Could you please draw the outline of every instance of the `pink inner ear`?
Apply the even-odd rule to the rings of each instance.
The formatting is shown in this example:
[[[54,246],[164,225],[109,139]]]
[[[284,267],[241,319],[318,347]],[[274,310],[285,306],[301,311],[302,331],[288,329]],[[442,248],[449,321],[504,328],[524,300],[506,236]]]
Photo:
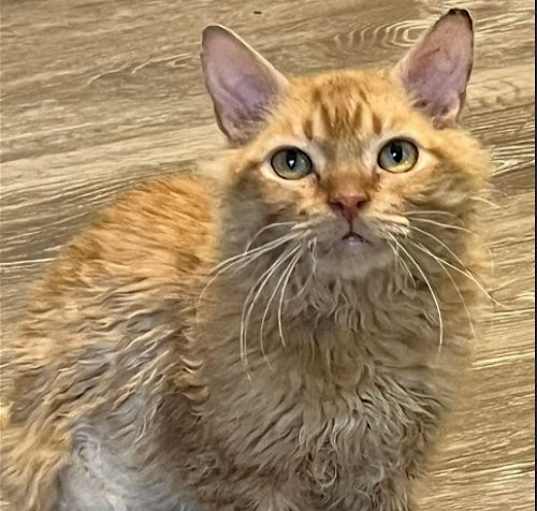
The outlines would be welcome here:
[[[206,84],[214,104],[219,124],[224,132],[232,142],[242,143],[251,136],[254,125],[262,119],[275,96],[286,83],[286,79],[264,59],[234,34],[223,27],[213,26],[206,29],[203,35],[203,43],[202,61],[206,80]]]
[[[466,11],[452,10],[438,21],[420,43],[408,53],[399,66],[400,76],[405,86],[418,101],[418,106],[423,108],[427,113],[437,119],[452,120],[456,119],[464,101],[466,87],[472,67],[473,55],[473,36],[471,20]]]

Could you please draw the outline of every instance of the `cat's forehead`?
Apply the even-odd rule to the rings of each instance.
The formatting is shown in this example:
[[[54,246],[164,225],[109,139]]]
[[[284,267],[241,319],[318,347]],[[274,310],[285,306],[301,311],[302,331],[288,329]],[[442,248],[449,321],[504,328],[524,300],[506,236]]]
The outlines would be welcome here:
[[[381,71],[338,71],[295,80],[291,84],[289,94],[279,113],[282,122],[281,128],[286,129],[293,135],[327,143],[338,141],[343,142],[347,140],[361,141],[390,132],[412,129],[415,124],[421,124],[420,115],[416,116],[411,107],[410,102],[401,86],[391,79],[388,74]]]

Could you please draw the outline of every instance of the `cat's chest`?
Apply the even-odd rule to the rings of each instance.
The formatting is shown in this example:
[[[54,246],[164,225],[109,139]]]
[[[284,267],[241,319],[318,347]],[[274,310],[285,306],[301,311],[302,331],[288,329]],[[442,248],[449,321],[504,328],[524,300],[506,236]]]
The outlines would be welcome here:
[[[241,452],[241,463],[263,468],[302,472],[304,477],[325,484],[337,473],[340,480],[345,481],[360,465],[374,477],[378,476],[390,466],[394,467],[401,462],[409,439],[417,436],[434,400],[425,390],[405,379],[405,371],[386,367],[369,348],[371,340],[331,323],[314,329],[289,332],[287,347],[275,354],[249,358],[249,370],[238,361],[236,365],[223,373],[217,373],[209,402],[213,431],[229,453]],[[380,460],[376,464],[366,460]]]

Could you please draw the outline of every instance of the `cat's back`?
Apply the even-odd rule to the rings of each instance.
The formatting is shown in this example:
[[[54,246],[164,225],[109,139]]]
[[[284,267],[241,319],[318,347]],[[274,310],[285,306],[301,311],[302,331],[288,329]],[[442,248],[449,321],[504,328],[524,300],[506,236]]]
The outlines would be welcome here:
[[[176,175],[147,181],[122,196],[113,204],[99,213],[91,228],[75,239],[59,261],[70,259],[89,267],[93,263],[102,264],[105,269],[142,277],[161,276],[188,278],[213,258],[215,207],[218,199],[213,182],[204,177]]]
[[[204,276],[213,264],[216,197],[214,184],[206,178],[178,175],[152,180],[123,195],[112,205],[98,213],[94,222],[66,246],[28,295],[25,316],[3,345],[3,356],[6,370],[3,375],[3,400],[25,402],[30,388],[35,390],[32,401],[56,384],[60,373],[68,385],[84,377],[98,378],[104,363],[108,379],[113,377],[112,366],[139,364],[140,369],[146,356],[148,360],[165,350],[187,327]]]
[[[114,288],[125,286],[144,288],[143,283],[149,288],[151,281],[162,292],[168,287],[179,288],[189,296],[188,290],[197,278],[208,270],[214,259],[215,210],[218,199],[214,185],[208,178],[186,175],[175,175],[148,181],[137,186],[132,190],[122,195],[110,206],[97,213],[92,225],[74,238],[60,254],[58,258],[47,270],[44,277],[28,300],[30,311],[35,301],[41,299],[54,301],[64,295],[74,296],[94,290],[114,294]]]

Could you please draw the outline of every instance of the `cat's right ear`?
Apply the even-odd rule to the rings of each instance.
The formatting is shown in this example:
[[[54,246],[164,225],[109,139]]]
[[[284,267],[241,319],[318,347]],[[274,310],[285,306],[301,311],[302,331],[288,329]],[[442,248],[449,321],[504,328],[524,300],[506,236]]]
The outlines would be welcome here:
[[[277,96],[283,92],[287,85],[287,79],[266,60],[232,31],[219,25],[210,25],[204,29],[202,36],[202,45],[201,60],[207,88],[212,99],[218,124],[231,143],[237,145],[245,143],[252,138]]]
[[[467,84],[471,73],[473,61],[473,21],[468,11],[461,9],[452,9],[439,19],[418,43],[397,65],[394,72],[422,110],[432,117],[438,127],[451,126],[455,124],[464,102]]]

